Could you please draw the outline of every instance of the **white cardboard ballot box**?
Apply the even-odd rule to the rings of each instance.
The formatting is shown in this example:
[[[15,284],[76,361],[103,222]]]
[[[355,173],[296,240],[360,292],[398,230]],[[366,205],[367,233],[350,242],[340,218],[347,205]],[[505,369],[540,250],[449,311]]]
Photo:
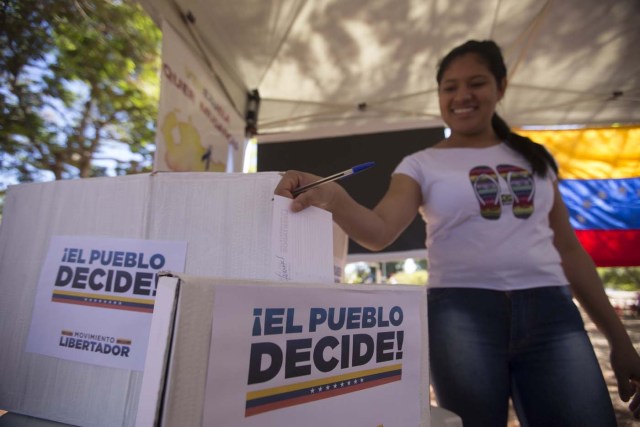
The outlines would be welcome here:
[[[425,427],[430,425],[426,301],[426,288],[421,286],[284,283],[199,277],[184,275],[169,275],[160,278],[150,337],[149,348],[138,408],[137,426],[215,426],[219,427],[286,426],[346,426]]]
[[[33,325],[38,318],[41,325],[52,326],[48,319],[66,323],[59,315],[73,314],[71,321],[87,324],[85,329],[52,325],[65,354],[104,356],[117,350],[120,361],[129,354],[122,350],[132,341],[126,331],[108,336],[98,328],[109,325],[116,306],[127,309],[150,326],[153,302],[148,299],[150,292],[155,292],[147,271],[126,272],[126,264],[161,267],[164,255],[155,250],[156,242],[183,243],[184,266],[170,269],[194,275],[247,279],[275,280],[272,247],[274,189],[281,177],[276,172],[253,174],[192,173],[167,173],[25,184],[9,187],[6,198],[0,231],[0,410],[81,426],[134,426],[142,380],[142,370],[100,365],[27,350],[29,342],[37,346],[51,331]],[[112,277],[135,277],[135,295],[87,298],[92,286],[112,289],[109,273],[116,264],[120,266]],[[63,243],[74,240],[99,245],[139,243],[149,250],[136,252],[135,260],[129,260],[130,250],[98,251],[100,257],[94,259],[92,248],[66,247]],[[110,264],[109,268],[88,270],[90,262]],[[316,241],[314,249],[332,250],[329,239],[325,245]],[[50,310],[41,318],[42,306],[50,308],[57,304],[57,311]],[[71,263],[75,263],[75,278],[68,275]],[[325,268],[332,282],[333,264]],[[310,237],[301,231],[300,237],[309,241]],[[140,344],[142,339],[133,339],[134,344]]]

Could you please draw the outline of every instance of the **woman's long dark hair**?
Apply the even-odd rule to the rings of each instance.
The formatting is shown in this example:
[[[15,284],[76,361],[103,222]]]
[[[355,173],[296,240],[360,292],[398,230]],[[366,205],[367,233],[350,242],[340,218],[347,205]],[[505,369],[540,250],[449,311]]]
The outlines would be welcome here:
[[[509,126],[495,111],[492,120],[492,126],[495,133],[508,146],[523,156],[530,164],[534,173],[542,177],[546,176],[549,166],[558,174],[558,167],[551,155],[544,147],[528,138],[512,132]],[[483,60],[495,78],[499,87],[507,77],[507,71],[500,48],[496,43],[490,40],[480,41],[470,40],[450,51],[439,63],[436,78],[439,86],[446,70],[453,60],[470,53],[475,54]]]

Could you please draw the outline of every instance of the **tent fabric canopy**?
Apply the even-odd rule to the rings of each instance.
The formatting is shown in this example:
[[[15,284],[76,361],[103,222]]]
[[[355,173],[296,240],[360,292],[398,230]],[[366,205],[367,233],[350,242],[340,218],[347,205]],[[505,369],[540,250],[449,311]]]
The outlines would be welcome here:
[[[257,89],[261,97],[257,128],[259,135],[273,135],[285,141],[290,132],[347,125],[351,128],[419,122],[424,127],[441,125],[436,92],[435,71],[439,59],[453,47],[469,39],[494,39],[501,45],[509,71],[509,89],[499,108],[502,115],[511,126],[605,125],[640,122],[640,24],[640,3],[636,0],[546,0],[466,0],[453,2],[442,0],[313,0],[138,0],[159,25],[165,20],[176,29],[211,69],[239,113],[244,116],[247,92]]]

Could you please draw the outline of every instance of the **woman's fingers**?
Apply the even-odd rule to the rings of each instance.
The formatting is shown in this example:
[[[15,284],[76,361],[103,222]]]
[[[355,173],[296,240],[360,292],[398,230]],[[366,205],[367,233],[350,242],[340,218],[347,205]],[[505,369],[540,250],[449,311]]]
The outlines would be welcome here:
[[[282,174],[282,178],[273,193],[286,197],[293,198],[293,191],[302,186],[317,181],[321,177],[304,172],[294,170],[290,170]]]
[[[297,212],[313,205],[322,204],[322,198],[320,194],[312,191],[308,191],[300,194],[294,197],[293,193],[295,189],[316,181],[321,177],[304,172],[294,170],[290,170],[283,174],[282,173],[282,178],[274,190],[274,194],[285,197],[294,199],[291,205],[291,210]]]
[[[298,171],[288,171],[283,174],[281,179],[274,190],[274,194],[285,197],[293,198],[293,190],[298,187],[301,178]]]

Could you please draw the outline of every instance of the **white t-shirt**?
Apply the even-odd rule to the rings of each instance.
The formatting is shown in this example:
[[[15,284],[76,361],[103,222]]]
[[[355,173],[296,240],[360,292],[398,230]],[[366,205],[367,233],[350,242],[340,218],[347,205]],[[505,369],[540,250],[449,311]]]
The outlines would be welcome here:
[[[557,178],[551,169],[546,178],[532,175],[530,166],[524,158],[503,143],[486,148],[428,148],[405,157],[395,170],[393,174],[404,174],[415,180],[421,187],[423,202],[420,212],[427,225],[426,243],[429,272],[429,285],[433,287],[457,287],[490,289],[506,291],[538,287],[568,285],[567,280],[562,269],[560,257],[553,244],[553,232],[549,226],[548,216],[553,204],[553,181]]]

